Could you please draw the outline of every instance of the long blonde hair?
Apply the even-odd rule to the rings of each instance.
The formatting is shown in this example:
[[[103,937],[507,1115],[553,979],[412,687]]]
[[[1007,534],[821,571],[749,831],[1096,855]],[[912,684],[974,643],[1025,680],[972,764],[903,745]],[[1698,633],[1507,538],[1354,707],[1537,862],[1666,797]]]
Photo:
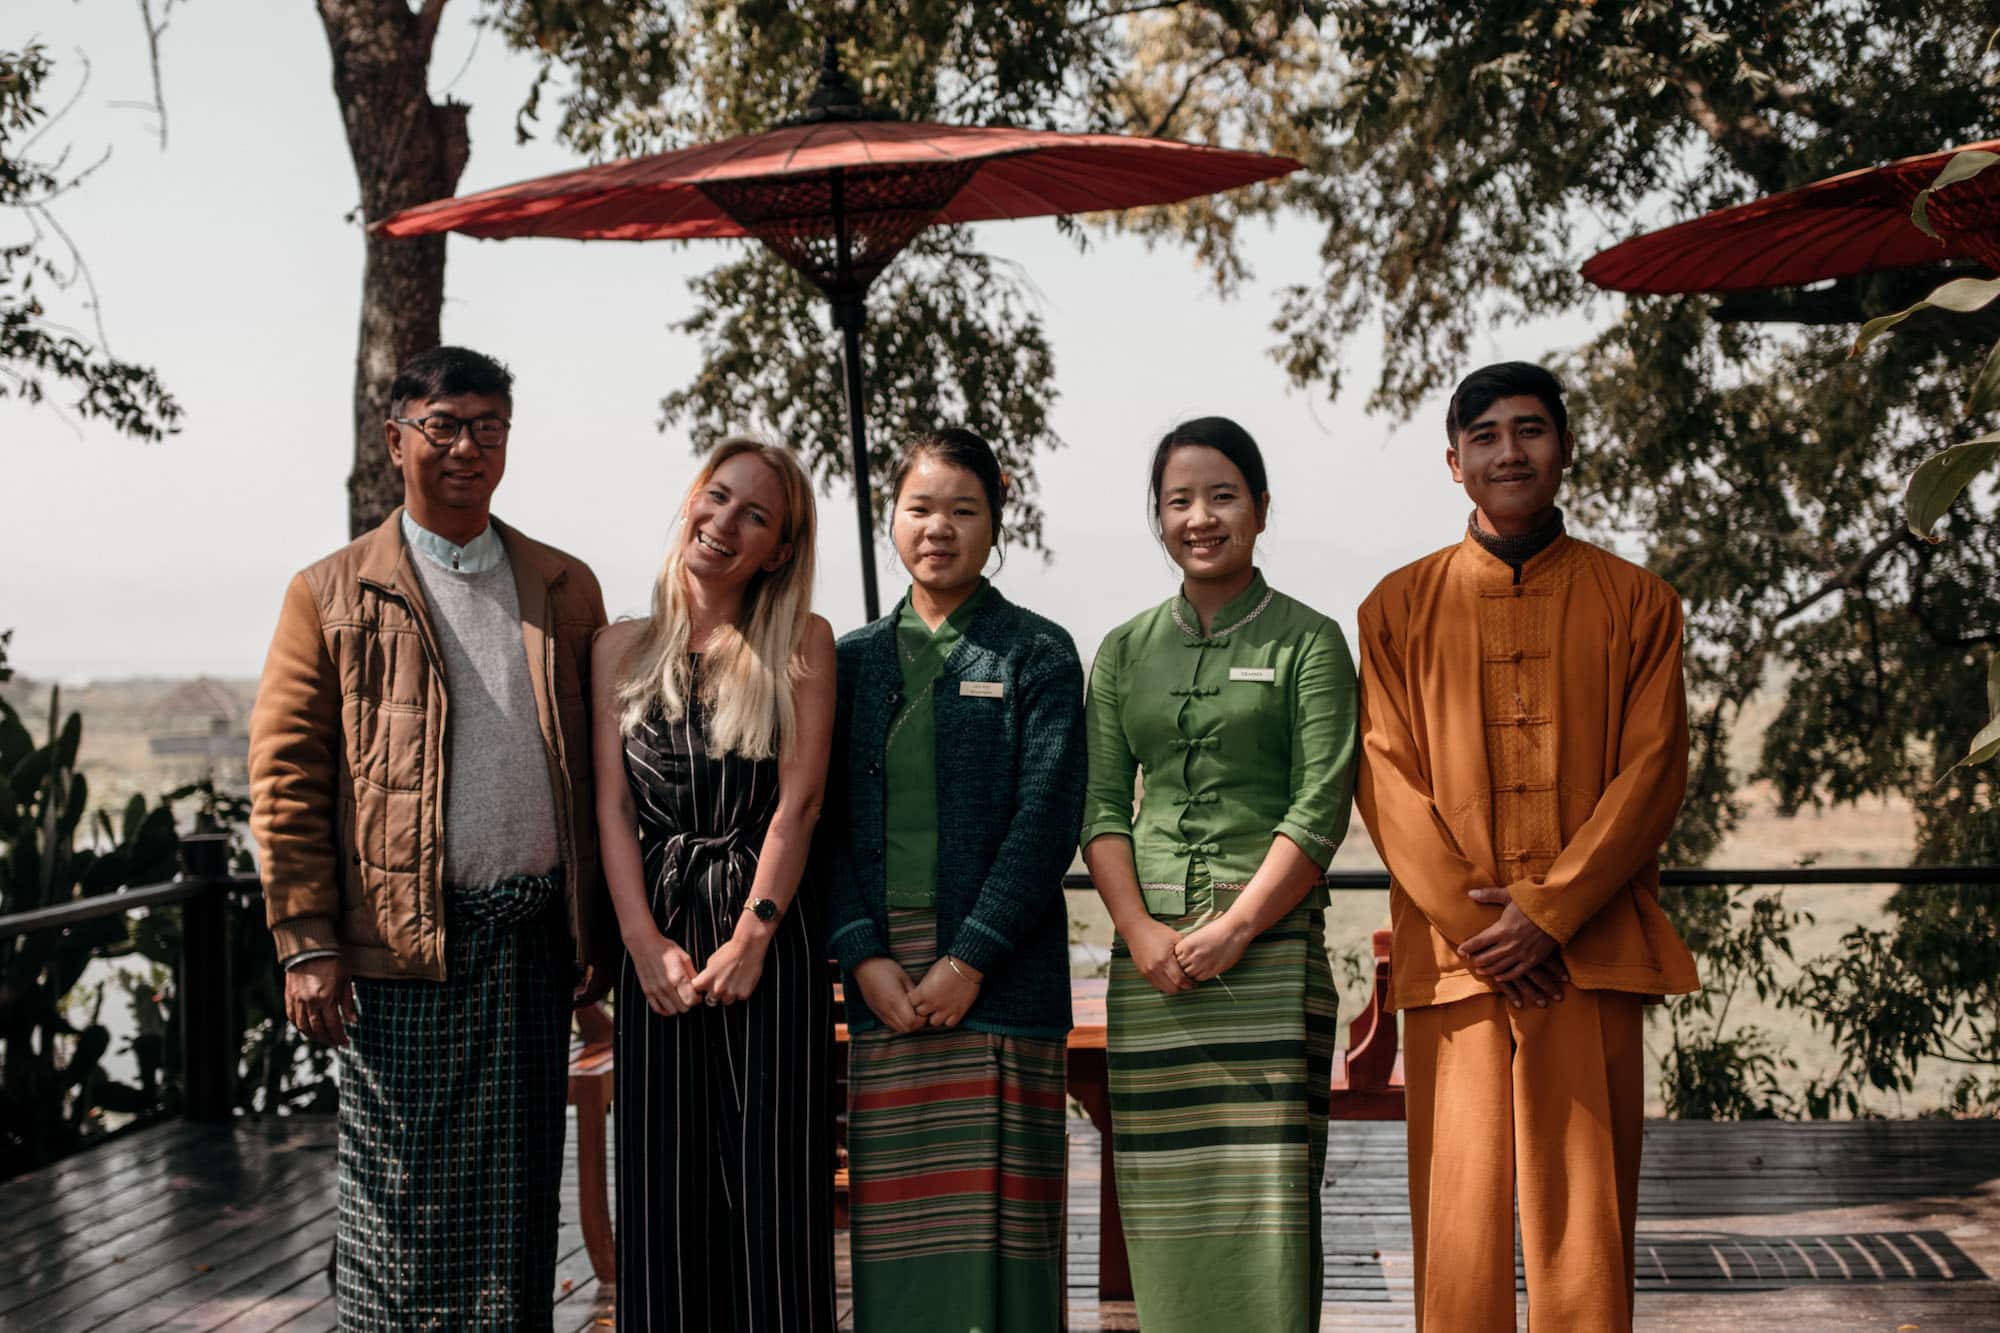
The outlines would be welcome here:
[[[752,437],[726,438],[708,455],[683,500],[682,513],[725,462],[752,453],[775,472],[785,497],[779,542],[791,544],[790,558],[776,571],[757,571],[746,587],[736,624],[718,629],[705,651],[699,691],[710,756],[733,752],[754,760],[779,755],[795,733],[794,685],[804,673],[802,645],[811,617],[816,525],[814,498],[809,478],[790,450]],[[651,619],[627,659],[617,686],[621,730],[631,733],[655,706],[673,723],[684,718],[695,677],[689,658],[691,629],[684,566],[685,540],[673,539],[654,587]]]

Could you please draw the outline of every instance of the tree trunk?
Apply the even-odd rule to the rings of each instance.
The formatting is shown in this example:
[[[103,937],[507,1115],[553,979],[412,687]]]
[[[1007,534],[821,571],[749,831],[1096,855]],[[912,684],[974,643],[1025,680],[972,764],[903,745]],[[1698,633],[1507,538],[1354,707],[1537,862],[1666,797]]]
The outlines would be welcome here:
[[[316,0],[332,52],[334,85],[360,187],[361,217],[372,222],[405,207],[453,194],[468,157],[467,106],[458,102],[432,103],[427,92],[428,67],[443,0],[426,0],[418,12],[405,0]],[[439,343],[445,269],[445,236],[397,239],[370,234],[367,238],[353,398],[354,453],[348,484],[350,536],[357,536],[380,523],[402,499],[401,477],[389,464],[383,436],[390,385],[404,360]]]

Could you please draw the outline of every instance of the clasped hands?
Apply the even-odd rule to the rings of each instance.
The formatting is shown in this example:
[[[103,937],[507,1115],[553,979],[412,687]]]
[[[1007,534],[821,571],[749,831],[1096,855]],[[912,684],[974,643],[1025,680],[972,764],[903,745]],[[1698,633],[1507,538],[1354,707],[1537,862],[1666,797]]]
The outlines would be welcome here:
[[[1137,971],[1162,994],[1171,995],[1195,989],[1201,983],[1219,976],[1239,963],[1253,936],[1227,913],[1184,936],[1165,923],[1149,917],[1123,933]]]
[[[651,938],[627,942],[628,952],[648,1006],[660,1016],[675,1016],[699,1005],[725,1005],[747,998],[760,982],[769,936],[760,932],[740,930],[711,953],[706,966],[697,970],[690,955],[678,943],[654,930]]]
[[[870,1011],[893,1031],[904,1035],[927,1028],[953,1028],[960,1024],[978,996],[984,975],[962,960],[941,957],[932,964],[920,982],[913,982],[904,968],[889,957],[877,955],[855,966],[854,978]]]
[[[1532,999],[1538,1008],[1562,999],[1569,978],[1560,957],[1558,942],[1523,913],[1504,886],[1470,890],[1469,897],[1483,905],[1503,908],[1497,922],[1464,941],[1456,950],[1475,974],[1491,982],[1517,1009]]]

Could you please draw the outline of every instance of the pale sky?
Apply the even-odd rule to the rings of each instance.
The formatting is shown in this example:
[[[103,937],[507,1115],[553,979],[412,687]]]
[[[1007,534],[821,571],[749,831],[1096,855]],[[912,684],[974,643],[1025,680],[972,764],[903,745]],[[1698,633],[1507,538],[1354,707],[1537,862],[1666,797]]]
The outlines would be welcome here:
[[[0,629],[14,627],[12,663],[25,674],[73,680],[134,675],[256,675],[289,574],[344,543],[351,386],[362,256],[354,178],[333,94],[325,36],[310,4],[197,0],[175,9],[162,45],[171,140],[163,154],[145,112],[116,106],[151,96],[137,6],[107,0],[3,0],[0,47],[40,37],[59,61],[53,101],[75,90],[81,46],[93,67],[82,100],[41,146],[70,145],[73,165],[111,149],[110,161],[55,213],[89,259],[114,352],[156,367],[188,413],[180,436],[147,446],[49,409],[0,401]],[[1290,389],[1267,353],[1281,288],[1314,276],[1317,231],[1292,223],[1246,237],[1255,279],[1228,301],[1216,296],[1185,252],[1102,238],[1086,256],[1040,220],[980,225],[977,241],[1022,266],[1038,290],[1057,365],[1055,428],[1072,446],[1040,463],[1052,564],[1018,551],[997,580],[1009,597],[1068,626],[1087,659],[1107,629],[1172,593],[1176,574],[1145,526],[1145,469],[1151,445],[1177,419],[1231,415],[1261,442],[1270,470],[1274,512],[1258,558],[1273,584],[1353,627],[1354,608],[1383,573],[1458,538],[1469,505],[1444,468],[1441,399],[1404,428],[1360,410],[1379,367],[1374,338],[1358,340],[1342,401]],[[517,372],[515,434],[495,513],[594,566],[612,614],[642,614],[675,507],[696,466],[685,434],[657,430],[658,398],[692,378],[699,348],[668,326],[690,309],[686,280],[730,258],[739,242],[624,244],[450,239],[444,337],[498,355]],[[512,122],[533,67],[489,36],[475,47],[469,2],[450,6],[433,63],[433,88],[472,103],[467,192],[578,165],[560,146],[514,144]],[[862,619],[851,491],[822,496],[817,607],[842,632]],[[1498,326],[1470,363],[1539,356],[1583,340],[1591,325],[1579,317],[1520,330]],[[886,544],[877,555],[885,607],[908,583]],[[16,235],[17,220],[0,216],[0,244]]]

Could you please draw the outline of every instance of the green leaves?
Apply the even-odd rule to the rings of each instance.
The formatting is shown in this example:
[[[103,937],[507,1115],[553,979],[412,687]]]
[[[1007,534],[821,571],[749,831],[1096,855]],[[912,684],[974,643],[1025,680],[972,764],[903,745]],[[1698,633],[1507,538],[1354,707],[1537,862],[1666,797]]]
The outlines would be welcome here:
[[[1850,352],[1850,356],[1857,356],[1879,336],[1924,310],[1938,309],[1956,313],[1971,313],[1982,309],[2000,296],[2000,279],[1959,278],[1944,283],[1922,300],[1900,311],[1869,320],[1862,328]]]
[[[29,240],[0,247],[0,399],[17,398],[30,404],[42,404],[57,385],[76,394],[69,406],[81,416],[106,421],[123,434],[154,441],[178,431],[182,409],[150,368],[117,359],[48,313],[44,295],[73,286],[83,265],[72,245],[63,264],[47,257],[50,236],[63,236],[48,212],[49,201],[80,183],[83,174],[66,174],[62,152],[44,161],[27,155],[48,122],[41,105],[42,86],[52,70],[46,50],[32,43],[19,50],[0,49],[0,208],[18,213]]]
[[[2000,652],[1990,658],[1987,685],[1989,721],[1975,736],[1968,751],[1938,781],[1939,786],[1960,768],[1987,763],[2000,756]]]
[[[1905,493],[1905,514],[1910,531],[1927,542],[1942,541],[1933,531],[1949,508],[1981,472],[2000,457],[2000,432],[1992,432],[1947,449],[1922,463],[1911,475]]]
[[[1928,200],[1932,194],[1951,185],[1973,178],[2000,160],[2000,154],[1982,150],[1970,150],[1956,154],[1930,186],[1919,193],[1912,208],[1911,219],[1915,226],[1925,234],[1936,239],[1937,233],[1930,225],[1927,213]]]
[[[1977,377],[1965,407],[1967,415],[1979,415],[2000,406],[2000,341],[1990,351]]]
[[[870,289],[863,331],[869,462],[879,514],[888,504],[884,486],[903,438],[948,422],[968,428],[991,442],[1010,481],[1005,525],[1010,539],[1035,550],[1043,548],[1036,459],[1062,444],[1048,420],[1055,397],[1053,360],[1031,291],[1010,266],[974,250],[961,228],[934,228],[920,237]],[[763,422],[801,457],[821,486],[851,477],[839,340],[828,331],[825,300],[762,247],[692,282],[696,312],[675,327],[700,338],[705,366],[694,382],[662,399],[662,423],[685,423],[697,448],[705,448],[746,421]]]
[[[136,947],[132,921],[116,913],[67,927],[0,940],[0,1179],[71,1151],[99,1129],[102,1110],[137,1113],[158,1108],[160,1097],[111,1084],[101,1068],[111,1046],[107,1029],[96,1021],[105,993],[82,982],[95,960],[129,954]],[[80,713],[62,711],[59,694],[51,690],[46,737],[37,744],[10,703],[0,699],[0,914],[56,905],[130,886],[166,881],[174,874],[178,839],[170,805],[132,796],[116,821],[102,813],[86,825],[90,786],[77,767],[83,729]],[[141,927],[178,916],[155,913]]]

